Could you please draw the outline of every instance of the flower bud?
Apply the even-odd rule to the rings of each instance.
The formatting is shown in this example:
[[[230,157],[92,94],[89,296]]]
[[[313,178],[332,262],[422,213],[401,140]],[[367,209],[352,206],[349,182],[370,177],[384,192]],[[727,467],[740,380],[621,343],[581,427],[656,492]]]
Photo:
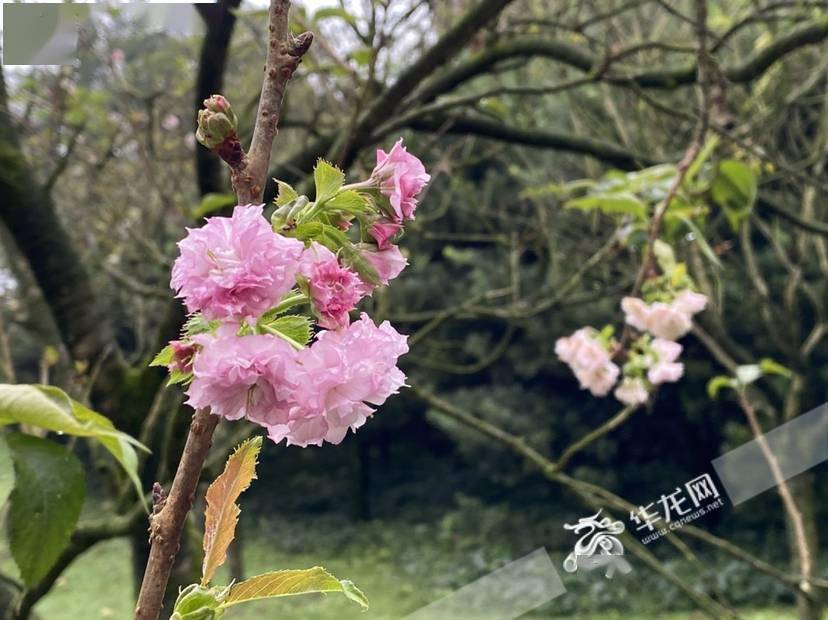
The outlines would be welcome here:
[[[214,95],[203,101],[204,108],[198,112],[198,128],[196,132],[196,139],[207,148],[213,149],[219,146],[229,137],[236,136],[237,118],[226,98],[220,95]]]

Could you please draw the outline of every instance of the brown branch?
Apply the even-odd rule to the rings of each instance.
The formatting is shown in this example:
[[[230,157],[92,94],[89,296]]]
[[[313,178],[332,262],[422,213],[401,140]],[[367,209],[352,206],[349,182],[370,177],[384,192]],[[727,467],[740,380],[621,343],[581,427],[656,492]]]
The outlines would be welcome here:
[[[710,89],[710,71],[712,62],[707,49],[707,0],[696,0],[696,34],[698,42],[697,78],[700,110],[696,129],[692,140],[676,168],[676,175],[664,199],[656,207],[650,226],[641,266],[637,272],[633,286],[629,296],[634,297],[638,296],[646,278],[650,275],[654,258],[655,246],[661,231],[662,222],[666,213],[679,191],[693,162],[701,151],[709,127],[712,104]],[[615,349],[616,354],[621,352],[632,335],[631,327],[626,324],[620,340]]]
[[[194,415],[183,452],[168,496],[150,520],[150,554],[135,611],[135,620],[158,620],[171,571],[179,548],[182,532],[219,418],[204,410],[199,410]],[[269,37],[263,83],[249,156],[239,149],[242,157],[231,165],[231,176],[239,204],[257,203],[261,200],[273,142],[276,134],[286,85],[312,41],[312,35],[306,32],[294,40],[289,38],[288,22],[289,0],[271,0],[269,12]]]
[[[550,480],[569,488],[579,494],[586,493],[599,498],[609,506],[625,511],[636,510],[636,506],[608,490],[596,485],[570,477],[559,470],[554,462],[541,454],[526,443],[524,439],[501,429],[477,417],[460,407],[426,391],[414,388],[415,394],[442,414],[478,431],[483,435],[506,447],[538,468],[541,474]],[[691,525],[685,525],[679,530],[669,532],[666,537],[673,545],[678,534],[687,534],[716,547],[731,556],[747,563],[755,569],[775,579],[795,591],[800,591],[801,575],[791,575],[783,572],[738,546],[730,542]],[[809,584],[822,588],[828,588],[828,580],[810,577]],[[706,605],[711,599],[700,601]]]
[[[473,429],[505,446],[537,467],[542,474],[551,481],[564,485],[583,498],[587,495],[597,495],[592,486],[567,476],[559,471],[555,463],[527,444],[525,440],[476,417],[465,410],[433,394],[415,388],[414,393],[441,413]],[[649,566],[679,588],[695,603],[714,617],[735,617],[732,612],[708,596],[699,592],[663,567],[659,561],[632,536],[627,536],[626,541],[631,551]],[[632,505],[618,497],[615,506],[626,510],[633,509]],[[668,533],[668,539],[674,539],[675,533]],[[609,493],[597,486],[598,490]]]
[[[768,464],[784,507],[792,526],[794,540],[798,558],[798,566],[801,573],[801,580],[799,587],[804,593],[809,594],[812,590],[810,581],[813,569],[811,551],[808,544],[802,514],[797,505],[783,474],[778,460],[768,443],[758,419],[755,408],[748,398],[744,390],[738,390],[738,397],[740,406],[745,414],[752,432]]]
[[[270,35],[265,67],[265,72],[254,131],[248,155],[247,166],[233,184],[241,204],[261,202],[269,165],[273,141],[277,132],[282,102],[286,86],[312,42],[314,36],[309,32],[303,33],[294,40],[289,40],[288,21],[288,12],[290,4],[287,0],[275,0],[270,3],[268,28]]]
[[[594,442],[618,427],[631,417],[640,407],[637,405],[629,405],[620,410],[617,414],[600,426],[594,429],[568,446],[555,463],[555,471],[562,471],[574,456]]]
[[[199,410],[194,415],[185,447],[168,496],[160,509],[150,517],[150,534],[151,550],[135,611],[135,620],[158,620],[169,578],[179,548],[181,536],[187,515],[191,509],[196,489],[207,453],[211,445],[213,433],[220,419],[206,410]]]

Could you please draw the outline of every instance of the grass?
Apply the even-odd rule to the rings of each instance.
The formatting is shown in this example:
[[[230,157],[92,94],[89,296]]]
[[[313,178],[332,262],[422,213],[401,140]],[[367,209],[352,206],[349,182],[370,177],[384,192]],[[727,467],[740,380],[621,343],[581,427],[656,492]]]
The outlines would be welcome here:
[[[452,557],[436,563],[434,573],[425,578],[419,567],[411,567],[413,553],[402,553],[386,544],[367,544],[357,536],[340,549],[343,553],[330,553],[325,558],[300,536],[285,540],[290,528],[272,531],[271,537],[245,535],[244,560],[246,573],[252,575],[276,568],[302,568],[322,564],[338,577],[351,579],[369,595],[371,609],[365,614],[353,603],[334,595],[297,597],[240,606],[227,611],[225,620],[260,620],[277,617],[304,620],[390,620],[401,618],[449,592],[457,586],[442,579],[452,562]],[[128,540],[116,539],[98,545],[81,557],[60,579],[51,593],[35,609],[42,620],[63,620],[130,619],[132,610],[132,590]],[[608,599],[605,611],[595,613],[574,611],[566,615],[559,614],[563,597],[570,596],[569,592],[533,612],[529,617],[537,619],[577,618],[581,620],[700,620],[705,616],[692,612],[637,612],[613,611],[613,605]],[[793,610],[781,608],[742,611],[747,620],[795,620]],[[641,580],[635,579],[623,584],[616,581],[608,592],[634,589]],[[412,530],[410,540],[404,547],[412,548],[424,542],[422,537]],[[610,583],[592,574],[587,580],[602,587]],[[569,575],[562,573],[565,585],[570,588]],[[430,557],[434,549],[422,548],[423,554]],[[216,581],[228,580],[227,574],[220,574]],[[440,547],[440,541],[432,539],[432,546]]]

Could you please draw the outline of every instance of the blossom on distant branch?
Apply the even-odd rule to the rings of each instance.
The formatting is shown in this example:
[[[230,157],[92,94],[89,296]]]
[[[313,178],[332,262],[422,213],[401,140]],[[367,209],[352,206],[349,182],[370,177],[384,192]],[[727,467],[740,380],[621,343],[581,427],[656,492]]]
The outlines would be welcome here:
[[[588,389],[594,396],[605,396],[614,385],[620,372],[619,367],[612,362],[610,354],[606,347],[598,340],[596,331],[591,328],[582,328],[570,336],[558,339],[555,345],[555,352],[562,361],[569,365],[579,382],[582,389]]]
[[[703,310],[707,302],[707,296],[685,289],[677,294],[671,302],[667,303],[659,301],[649,304],[638,298],[626,297],[622,300],[621,305],[627,323],[639,330],[648,332],[659,338],[667,340],[676,340],[689,332],[692,327],[692,319],[693,315]]]

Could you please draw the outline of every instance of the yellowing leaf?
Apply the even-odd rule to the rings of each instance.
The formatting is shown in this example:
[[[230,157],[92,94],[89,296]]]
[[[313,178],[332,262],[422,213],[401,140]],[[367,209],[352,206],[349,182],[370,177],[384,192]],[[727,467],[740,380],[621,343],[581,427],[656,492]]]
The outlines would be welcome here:
[[[227,606],[267,598],[289,596],[310,593],[319,593],[338,592],[365,608],[369,607],[367,597],[351,582],[347,580],[339,580],[321,567],[314,567],[309,569],[303,569],[275,571],[253,577],[232,586],[228,595],[223,604]]]
[[[236,502],[241,493],[245,491],[256,477],[255,468],[262,441],[260,436],[241,443],[228,459],[223,472],[209,487],[206,494],[205,530],[203,543],[204,557],[202,568],[202,584],[206,585],[226,559],[227,550],[234,538],[240,510]]]

